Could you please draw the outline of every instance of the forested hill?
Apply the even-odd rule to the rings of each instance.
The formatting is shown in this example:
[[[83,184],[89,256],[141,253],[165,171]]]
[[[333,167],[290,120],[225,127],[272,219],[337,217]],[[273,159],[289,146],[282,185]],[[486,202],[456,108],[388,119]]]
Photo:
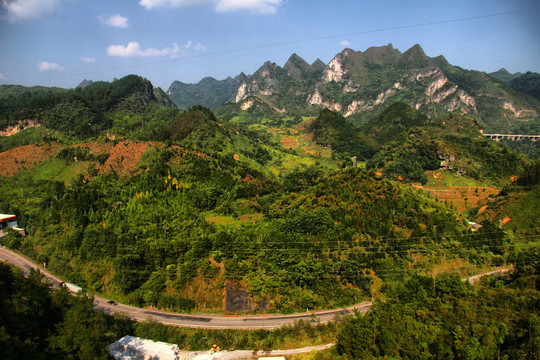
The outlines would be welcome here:
[[[390,134],[394,134],[393,140],[386,142],[384,148],[367,161],[367,166],[382,171],[385,176],[426,184],[427,180],[426,171],[431,170],[445,169],[478,180],[483,181],[488,178],[494,181],[505,180],[522,171],[530,162],[525,155],[485,138],[481,133],[478,123],[473,119],[467,116],[447,115],[441,119],[440,123],[428,122],[419,114],[409,107],[408,111],[402,112],[405,116],[399,125],[391,125],[380,131],[378,137],[388,139]],[[376,121],[367,125],[368,132],[379,127],[378,123],[395,110],[389,107],[387,112],[383,112]],[[418,121],[419,126],[410,126],[414,121]],[[393,121],[401,117],[393,115]],[[396,131],[401,128],[401,132]]]
[[[150,81],[135,75],[130,75],[111,83],[105,82],[95,82],[83,88],[77,88],[73,90],[67,90],[51,88],[29,88],[6,85],[0,86],[0,129],[18,125],[22,121],[34,121],[51,129],[60,131],[67,135],[79,138],[85,138],[96,135],[105,130],[110,129],[113,125],[115,114],[138,114],[151,108],[162,107],[174,107],[174,104],[161,89],[154,89]]]
[[[151,305],[179,310],[202,309],[220,311],[224,303],[223,288],[226,284],[228,297],[237,289],[249,302],[238,309],[227,302],[226,310],[261,310],[287,312],[352,304],[372,295],[371,286],[381,279],[389,280],[408,273],[407,267],[418,261],[412,254],[430,251],[453,258],[466,257],[481,236],[462,235],[468,226],[458,215],[443,205],[407,187],[378,178],[375,174],[355,169],[324,175],[315,169],[292,172],[281,184],[231,159],[227,160],[187,151],[181,148],[155,149],[154,159],[145,170],[125,179],[113,173],[81,178],[67,187],[55,180],[34,180],[31,172],[24,172],[2,182],[2,190],[6,195],[1,202],[2,208],[20,215],[20,225],[29,230],[26,238],[8,237],[6,245],[35,255],[52,270],[89,290],[112,294],[138,305]],[[21,202],[21,196],[31,196],[31,203]],[[429,259],[437,264],[438,256]],[[231,220],[238,225],[226,225]]]
[[[530,160],[498,143],[482,138],[474,119],[451,114],[434,124],[408,105],[392,105],[364,129],[357,128],[336,111],[324,110],[315,118],[296,118],[249,125],[217,118],[208,108],[196,106],[187,111],[151,105],[137,113],[117,111],[103,114],[113,125],[91,141],[66,141],[59,127],[53,138],[45,136],[23,147],[16,146],[16,141],[30,140],[46,127],[29,129],[0,141],[8,150],[0,154],[3,163],[0,206],[4,212],[16,214],[28,234],[24,239],[13,234],[2,240],[8,247],[18,249],[47,264],[51,270],[88,289],[136,304],[181,310],[293,312],[298,310],[348,305],[377,294],[398,279],[415,272],[430,273],[459,263],[459,272],[502,263],[522,240],[509,236],[485,217],[482,230],[472,233],[468,220],[475,220],[472,206],[461,212],[408,183],[426,183],[427,171],[437,171],[443,176],[473,184],[504,185],[530,165]],[[374,170],[352,167],[351,156]],[[368,137],[365,132],[373,131],[382,137]],[[394,131],[383,132],[387,125]]]

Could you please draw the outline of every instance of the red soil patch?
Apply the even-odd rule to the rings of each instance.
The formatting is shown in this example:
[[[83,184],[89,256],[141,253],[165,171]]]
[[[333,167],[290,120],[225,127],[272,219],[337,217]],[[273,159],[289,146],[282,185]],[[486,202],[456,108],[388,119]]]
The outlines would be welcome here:
[[[248,174],[244,177],[243,181],[245,182],[252,183],[260,183],[260,180],[256,178],[255,178],[249,174]]]
[[[280,142],[282,143],[285,148],[295,149],[299,147],[300,145],[297,140],[296,138],[284,137]]]
[[[165,145],[154,142],[138,142],[126,140],[116,143],[110,142],[102,143],[94,142],[75,145],[69,147],[87,147],[93,155],[109,154],[109,156],[103,165],[96,163],[96,168],[100,174],[109,173],[114,170],[119,175],[127,175],[134,171],[137,164],[145,152],[150,148],[156,146],[161,148]],[[0,154],[0,176],[9,177],[14,175],[21,170],[31,168],[41,163],[59,151],[64,145],[57,143],[44,144],[28,145],[8,150]],[[183,162],[183,158],[188,154],[207,159],[211,158],[207,155],[193,150],[188,150],[178,146],[173,146],[169,148],[177,153],[169,162],[179,164]]]
[[[119,142],[115,145],[114,143],[89,143],[81,145],[89,148],[94,155],[108,153],[109,157],[103,165],[97,165],[97,168],[100,173],[108,173],[114,170],[119,175],[124,175],[132,172],[146,150],[156,144],[152,142],[135,142],[127,140]]]
[[[132,171],[144,153],[151,145],[150,143],[139,143],[124,141],[117,144],[112,150],[109,157],[105,163],[104,166],[106,170],[112,169],[119,174],[125,174]]]
[[[8,150],[0,154],[0,176],[7,177],[11,177],[21,170],[31,168],[41,163],[58,151],[62,146],[61,144],[55,143],[48,144],[28,145]]]
[[[255,222],[262,219],[262,213],[259,213],[255,214],[247,214],[241,215],[238,217],[239,221],[244,222],[249,222],[253,224],[255,224]]]
[[[304,149],[304,153],[302,155],[308,154],[317,155],[319,152],[316,150],[311,148],[313,147],[314,134],[315,133],[311,132],[303,135],[303,139],[305,143],[308,143],[308,145],[304,146],[303,149]]]
[[[445,189],[424,187],[420,187],[427,191],[429,191],[435,199],[442,201],[446,200],[450,203],[453,204],[456,210],[462,212],[470,208],[474,208],[485,204],[490,196],[498,193],[498,189],[491,187],[446,187]],[[485,210],[485,208],[483,208],[481,212]]]
[[[488,205],[483,205],[485,206],[482,206],[479,210],[478,214],[480,214],[484,212],[488,207]]]

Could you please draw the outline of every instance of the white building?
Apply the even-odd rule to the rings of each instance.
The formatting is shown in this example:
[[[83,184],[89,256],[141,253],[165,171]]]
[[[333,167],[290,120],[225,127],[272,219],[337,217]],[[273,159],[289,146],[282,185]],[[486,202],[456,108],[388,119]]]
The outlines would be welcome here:
[[[24,230],[17,227],[17,224],[16,215],[2,214],[0,214],[0,237],[4,236],[2,229],[7,228],[11,228],[18,232],[22,235],[24,236]]]

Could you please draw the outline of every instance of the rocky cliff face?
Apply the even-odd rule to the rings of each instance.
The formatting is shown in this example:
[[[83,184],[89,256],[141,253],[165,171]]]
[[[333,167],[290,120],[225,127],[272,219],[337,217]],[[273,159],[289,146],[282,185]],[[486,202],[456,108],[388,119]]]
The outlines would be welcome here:
[[[240,77],[235,97],[237,103],[251,96],[259,98],[277,111],[294,113],[313,114],[324,108],[335,110],[354,121],[361,122],[391,103],[398,101],[406,102],[434,120],[447,111],[475,116],[487,130],[506,130],[517,121],[539,121],[540,101],[525,100],[506,86],[483,73],[465,70],[451,65],[441,56],[434,58],[429,58],[418,44],[403,53],[389,45],[369,48],[364,52],[345,49],[322,68],[320,60],[310,65],[294,53],[282,69],[274,63],[267,62],[253,75]]]

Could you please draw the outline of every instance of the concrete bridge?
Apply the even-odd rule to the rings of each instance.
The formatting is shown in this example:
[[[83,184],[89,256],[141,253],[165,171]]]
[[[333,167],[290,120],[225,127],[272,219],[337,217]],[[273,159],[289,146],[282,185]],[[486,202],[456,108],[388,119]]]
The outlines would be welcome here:
[[[530,139],[533,141],[539,140],[540,139],[540,135],[532,135],[512,134],[482,134],[486,137],[496,141],[505,140],[520,141],[526,139]]]

